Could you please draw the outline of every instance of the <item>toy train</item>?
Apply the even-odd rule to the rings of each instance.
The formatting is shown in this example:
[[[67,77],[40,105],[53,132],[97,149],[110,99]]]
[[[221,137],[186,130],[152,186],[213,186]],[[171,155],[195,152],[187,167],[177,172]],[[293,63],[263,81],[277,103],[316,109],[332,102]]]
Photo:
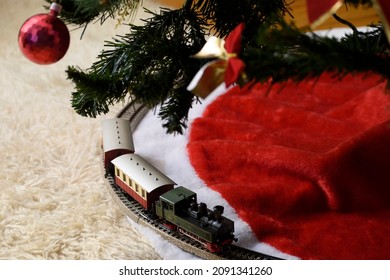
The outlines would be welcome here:
[[[102,145],[104,156],[104,166],[107,174],[111,175],[114,179],[116,184],[123,191],[142,205],[146,212],[171,230],[177,231],[193,239],[212,252],[219,252],[236,240],[234,236],[234,222],[222,215],[224,210],[223,206],[217,205],[212,210],[208,209],[206,203],[198,203],[196,193],[182,186],[179,186],[141,156],[135,153],[130,121],[118,118],[104,120],[102,130],[103,134]]]

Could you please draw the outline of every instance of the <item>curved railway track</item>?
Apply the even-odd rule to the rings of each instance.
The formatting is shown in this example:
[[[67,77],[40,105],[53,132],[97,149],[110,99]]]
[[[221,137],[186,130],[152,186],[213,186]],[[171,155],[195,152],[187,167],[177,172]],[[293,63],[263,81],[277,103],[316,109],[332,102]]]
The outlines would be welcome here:
[[[140,204],[125,193],[114,183],[114,179],[109,175],[104,175],[104,181],[107,189],[116,203],[128,217],[140,224],[151,229],[168,241],[178,247],[201,258],[208,259],[255,260],[275,260],[280,258],[253,251],[233,245],[221,253],[211,253],[197,242],[187,237],[165,227],[156,220],[148,216],[148,215]],[[139,123],[148,111],[148,109],[142,104],[135,102],[131,102],[117,114],[117,117],[130,120],[132,131],[134,131]],[[101,162],[102,174],[106,174],[102,160]]]

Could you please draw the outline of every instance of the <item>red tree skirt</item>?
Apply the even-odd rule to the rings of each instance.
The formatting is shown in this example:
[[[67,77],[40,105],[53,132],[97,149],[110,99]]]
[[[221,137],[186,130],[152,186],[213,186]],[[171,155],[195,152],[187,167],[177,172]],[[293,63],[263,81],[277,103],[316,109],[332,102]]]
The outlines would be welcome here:
[[[282,251],[306,259],[390,259],[390,98],[385,93],[385,85],[374,75],[345,77],[342,81],[333,79],[330,75],[323,75],[318,81],[311,80],[299,84],[287,83],[282,86],[274,86],[269,92],[269,86],[258,84],[250,89],[235,87],[208,106],[202,118],[197,119],[192,125],[188,149],[192,165],[208,186],[219,192],[251,227],[259,240],[270,244]]]

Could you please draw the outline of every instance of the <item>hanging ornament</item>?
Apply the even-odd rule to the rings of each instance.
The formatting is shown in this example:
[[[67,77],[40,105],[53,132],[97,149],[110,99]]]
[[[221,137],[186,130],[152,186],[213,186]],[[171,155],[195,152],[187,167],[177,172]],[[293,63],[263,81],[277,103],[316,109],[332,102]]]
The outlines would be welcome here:
[[[238,81],[243,74],[245,66],[244,62],[237,56],[241,51],[241,39],[243,30],[245,26],[242,22],[226,37],[226,41],[214,36],[210,37],[202,49],[192,57],[205,59],[208,58],[217,58],[217,59],[206,64],[199,70],[187,88],[187,90],[203,98],[206,97],[224,81],[227,87]]]
[[[66,53],[70,43],[70,37],[69,32],[66,26],[57,16],[60,13],[62,6],[56,3],[51,3],[50,12],[46,14],[38,14],[31,17],[24,22],[20,29],[18,39],[19,46],[23,54],[30,60],[38,64],[51,64],[60,60]]]

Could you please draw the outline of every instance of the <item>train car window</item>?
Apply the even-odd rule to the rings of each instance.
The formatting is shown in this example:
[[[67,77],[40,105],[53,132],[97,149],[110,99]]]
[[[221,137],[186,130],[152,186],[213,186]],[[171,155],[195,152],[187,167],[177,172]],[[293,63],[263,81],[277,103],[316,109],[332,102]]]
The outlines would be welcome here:
[[[116,176],[120,177],[118,176],[120,176],[120,171],[117,167],[116,170]]]
[[[126,181],[126,176],[123,172],[122,176],[123,174],[122,178],[125,183]]]
[[[135,184],[135,188],[136,192],[139,192],[139,188],[138,184]]]
[[[142,190],[142,197],[145,198],[146,197],[145,192],[146,191],[142,189],[141,192]]]

